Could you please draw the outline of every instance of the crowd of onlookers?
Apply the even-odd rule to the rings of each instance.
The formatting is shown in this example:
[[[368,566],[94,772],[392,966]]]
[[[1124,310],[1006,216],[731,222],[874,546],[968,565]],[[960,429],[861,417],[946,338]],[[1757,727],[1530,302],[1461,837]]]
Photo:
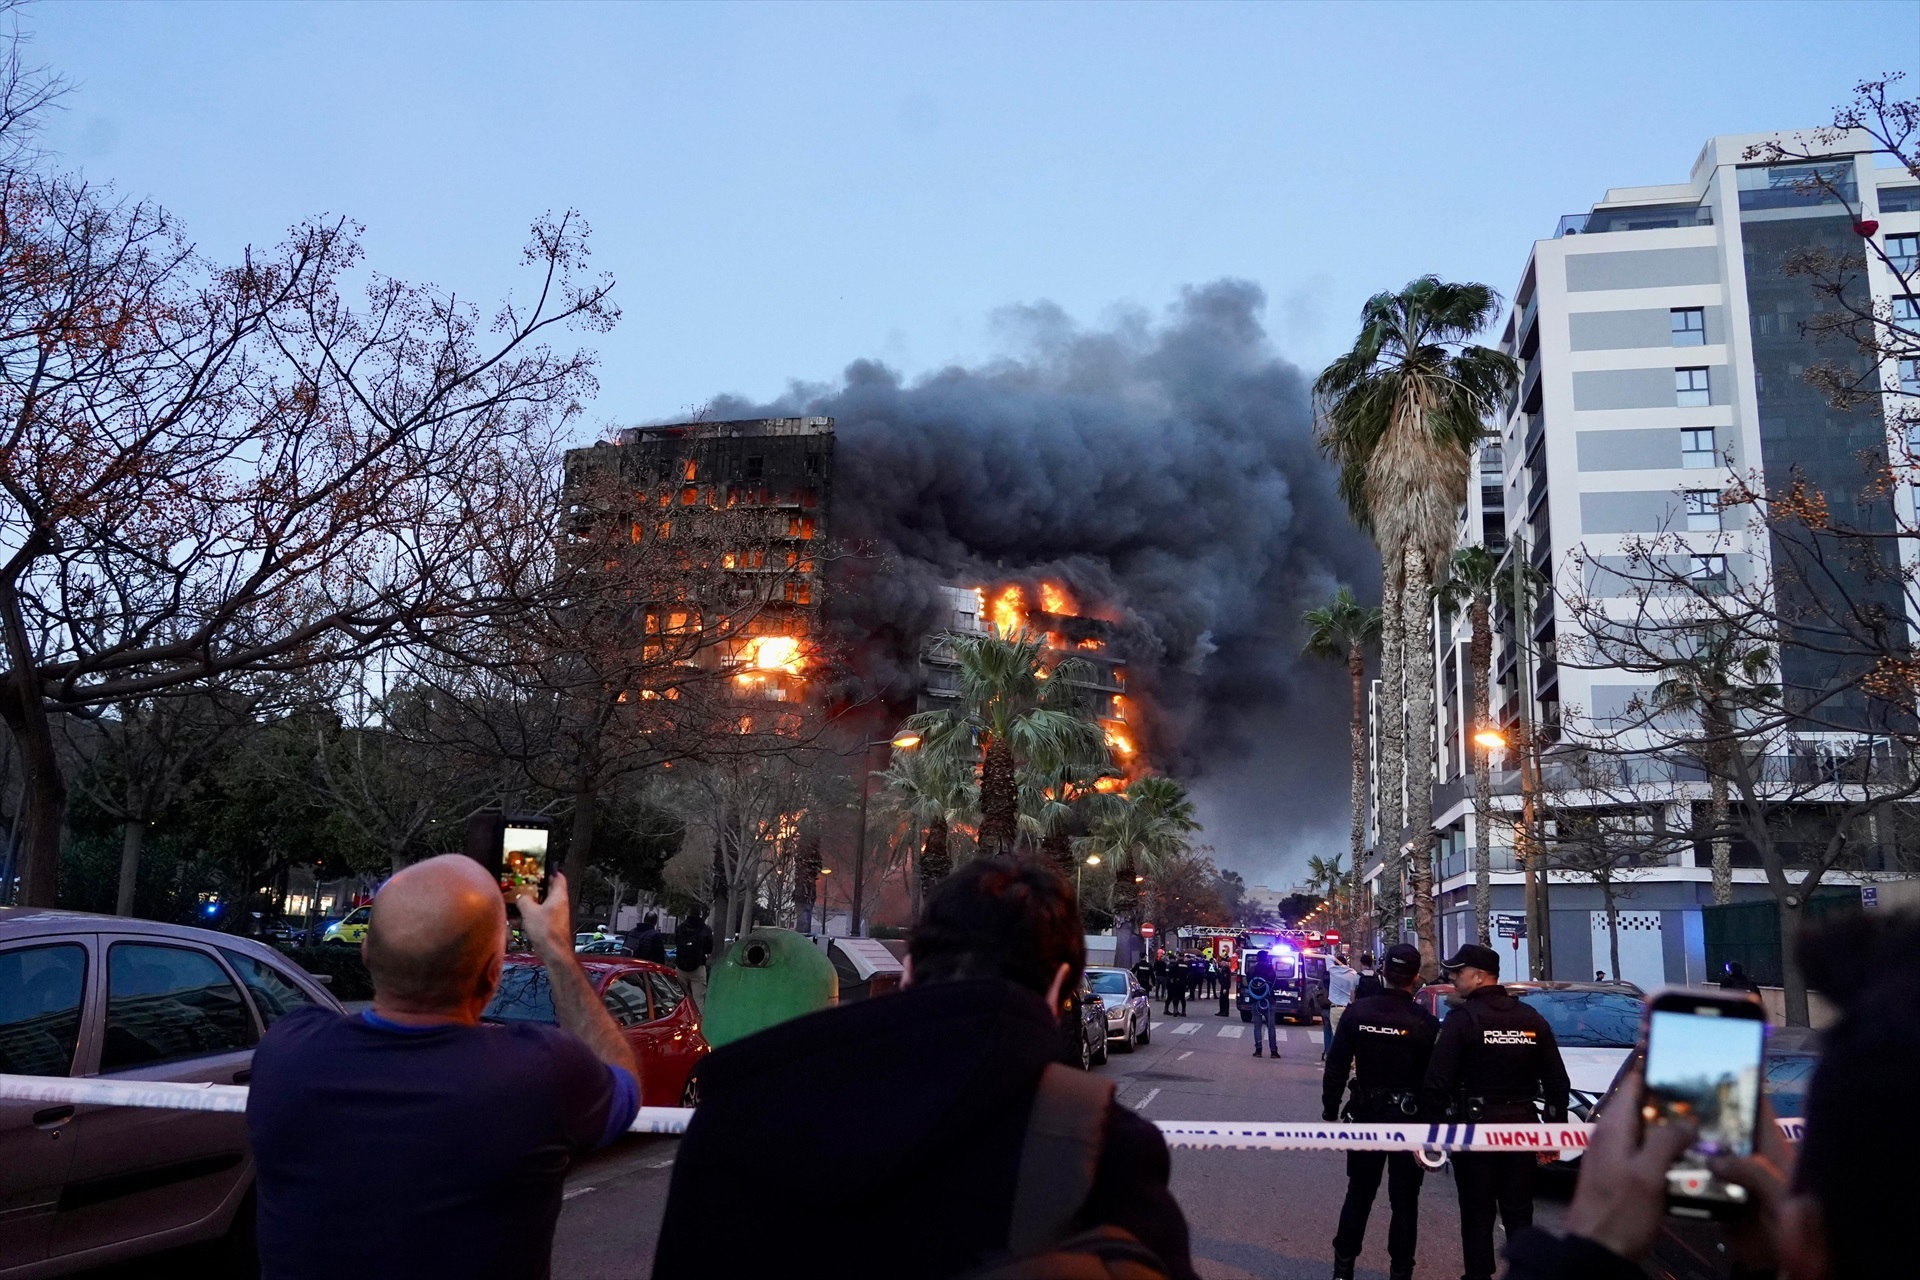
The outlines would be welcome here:
[[[828,1233],[840,1276],[1195,1276],[1185,1219],[1169,1188],[1170,1153],[1157,1128],[1114,1100],[1110,1081],[1060,1066],[1057,1009],[1086,960],[1072,883],[1038,862],[978,859],[932,888],[912,935],[902,991],[792,1019],[715,1051],[700,1068],[701,1103],[679,1147],[651,1271],[659,1277],[793,1273],[803,1243]],[[446,856],[397,873],[376,896],[365,952],[376,993],[371,1009],[347,1016],[314,1005],[283,1016],[264,1037],[254,1063],[248,1118],[258,1172],[259,1249],[268,1280],[439,1276],[544,1278],[570,1161],[622,1135],[637,1113],[643,1069],[575,962],[565,879],[556,877],[545,901],[517,900],[521,929],[550,972],[559,1024],[482,1025],[479,1018],[500,978],[508,920],[497,885],[475,861]],[[1744,1274],[1815,1280],[1912,1274],[1900,1237],[1920,1184],[1909,1147],[1920,1134],[1920,1094],[1905,1076],[1920,1052],[1920,921],[1866,918],[1805,949],[1808,974],[1843,1012],[1812,1085],[1798,1158],[1773,1135],[1752,1158],[1721,1162],[1718,1173],[1751,1189],[1752,1211],[1727,1227],[1727,1249]],[[1508,1241],[1509,1274],[1523,1279],[1633,1276],[1665,1208],[1665,1169],[1678,1150],[1628,1106],[1607,1111],[1587,1152],[1563,1237],[1526,1232]],[[1230,978],[1181,956],[1156,992]]]

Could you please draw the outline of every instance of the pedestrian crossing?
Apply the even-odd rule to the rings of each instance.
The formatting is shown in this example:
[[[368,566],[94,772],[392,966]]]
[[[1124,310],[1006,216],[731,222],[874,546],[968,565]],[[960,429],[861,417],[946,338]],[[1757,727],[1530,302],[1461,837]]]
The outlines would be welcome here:
[[[1171,1034],[1178,1035],[1191,1035],[1197,1032],[1200,1024],[1196,1023],[1184,1023],[1174,1029]]]
[[[1224,1038],[1239,1038],[1244,1035],[1246,1028],[1242,1025],[1229,1025],[1218,1028],[1218,1036]]]

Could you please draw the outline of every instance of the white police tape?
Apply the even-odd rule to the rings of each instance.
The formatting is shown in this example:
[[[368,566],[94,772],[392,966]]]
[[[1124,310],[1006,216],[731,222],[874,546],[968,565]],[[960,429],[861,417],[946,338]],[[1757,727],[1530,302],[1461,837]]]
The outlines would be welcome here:
[[[1160,1121],[1156,1124],[1170,1147],[1309,1151],[1520,1152],[1548,1153],[1584,1150],[1593,1127],[1585,1123],[1539,1124],[1462,1124]],[[246,1086],[157,1082],[125,1082],[0,1074],[0,1100],[76,1105],[104,1105],[235,1113],[246,1110]],[[694,1111],[686,1108],[641,1107],[629,1132],[671,1135],[685,1133]],[[1793,1143],[1801,1140],[1804,1121],[1792,1118],[1777,1121],[1784,1137]]]

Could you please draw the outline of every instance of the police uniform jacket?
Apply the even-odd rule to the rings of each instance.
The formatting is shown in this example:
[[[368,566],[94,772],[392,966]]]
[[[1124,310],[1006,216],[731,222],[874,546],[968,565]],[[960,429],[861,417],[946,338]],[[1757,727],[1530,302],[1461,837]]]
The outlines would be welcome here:
[[[1422,1109],[1429,1117],[1495,1123],[1533,1122],[1539,1118],[1532,1103],[1536,1096],[1544,1098],[1547,1121],[1564,1121],[1569,1099],[1569,1079],[1550,1025],[1540,1013],[1495,984],[1478,988],[1449,1014],[1440,1031],[1422,1088]]]
[[[1388,989],[1379,994],[1355,999],[1336,1028],[1323,1076],[1323,1119],[1336,1120],[1350,1068],[1355,1076],[1350,1118],[1363,1121],[1386,1120],[1409,1114],[1401,1101],[1417,1099],[1440,1028],[1440,1022],[1416,1003],[1408,991]]]

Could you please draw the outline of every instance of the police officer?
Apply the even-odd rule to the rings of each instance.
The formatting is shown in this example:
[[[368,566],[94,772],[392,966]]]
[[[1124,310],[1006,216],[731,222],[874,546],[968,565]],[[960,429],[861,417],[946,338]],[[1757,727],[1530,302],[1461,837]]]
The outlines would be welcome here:
[[[1274,993],[1274,969],[1271,956],[1264,951],[1256,954],[1250,966],[1245,988],[1252,1016],[1254,1051],[1255,1058],[1262,1057],[1261,1033],[1264,1026],[1274,1060],[1279,1057],[1275,1020]]]
[[[1419,1112],[1419,1094],[1441,1023],[1411,998],[1420,970],[1419,951],[1402,943],[1387,950],[1382,992],[1353,1000],[1335,1030],[1323,1077],[1323,1120],[1339,1120],[1341,1100],[1351,1067],[1354,1079],[1344,1118],[1357,1122],[1392,1122],[1413,1119]],[[1347,1155],[1348,1188],[1333,1243],[1335,1280],[1351,1280],[1383,1172],[1387,1174],[1391,1217],[1388,1240],[1392,1280],[1405,1280],[1412,1275],[1418,1230],[1418,1199],[1425,1174],[1413,1152],[1350,1151]]]
[[[1461,1000],[1442,1025],[1423,1085],[1422,1106],[1430,1118],[1479,1123],[1539,1123],[1533,1099],[1543,1097],[1547,1122],[1564,1122],[1569,1098],[1569,1079],[1551,1027],[1538,1011],[1516,999],[1499,982],[1499,954],[1489,947],[1468,943],[1442,964]],[[1460,1204],[1465,1280],[1492,1280],[1496,1263],[1492,1234],[1497,1209],[1509,1239],[1531,1225],[1535,1158],[1531,1153],[1461,1153],[1452,1157]]]

